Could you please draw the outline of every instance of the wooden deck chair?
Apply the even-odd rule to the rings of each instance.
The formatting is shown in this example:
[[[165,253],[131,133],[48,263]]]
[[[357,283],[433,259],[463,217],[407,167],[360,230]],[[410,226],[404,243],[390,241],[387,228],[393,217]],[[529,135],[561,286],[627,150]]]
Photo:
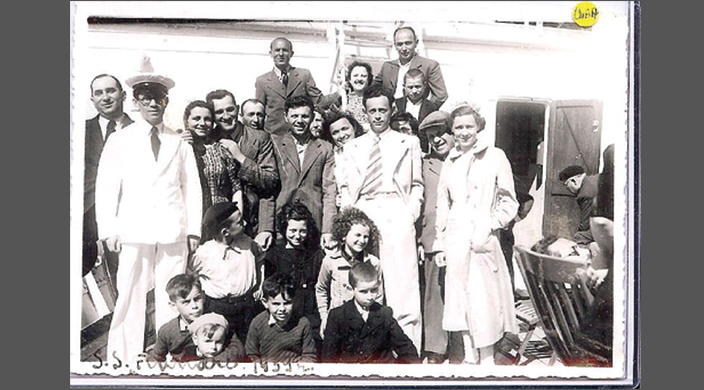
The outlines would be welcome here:
[[[586,268],[587,263],[578,259],[559,258],[537,253],[520,246],[516,246],[518,265],[539,319],[549,343],[562,363],[567,366],[611,366],[611,347],[590,338],[583,332],[583,325],[587,319],[587,297],[589,293],[580,281],[579,274]]]

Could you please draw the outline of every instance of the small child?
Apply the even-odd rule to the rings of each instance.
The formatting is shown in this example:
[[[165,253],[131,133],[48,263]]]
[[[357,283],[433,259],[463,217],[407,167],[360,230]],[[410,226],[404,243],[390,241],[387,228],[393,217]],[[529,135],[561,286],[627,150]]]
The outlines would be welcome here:
[[[373,221],[362,211],[352,206],[344,209],[335,217],[332,230],[333,240],[340,243],[340,249],[327,255],[323,260],[316,285],[316,296],[318,309],[321,320],[320,334],[323,338],[329,310],[340,306],[353,298],[353,291],[351,286],[348,282],[351,267],[360,262],[370,262],[381,276],[381,267],[379,259],[368,251],[373,248],[377,248],[380,237],[379,231]],[[379,294],[376,300],[380,305],[384,303],[383,280],[380,275],[381,283],[379,289]]]
[[[352,286],[354,299],[346,302],[340,307],[330,310],[323,344],[322,361],[327,362],[352,363],[420,363],[417,350],[410,338],[405,334],[394,317],[390,308],[379,304],[376,300],[379,293],[380,279],[376,268],[369,262],[357,262],[349,272],[349,282]]]
[[[173,360],[179,361],[183,359],[186,348],[194,345],[189,331],[189,327],[193,321],[201,316],[203,312],[203,294],[200,282],[196,276],[191,274],[179,274],[170,279],[166,286],[166,291],[170,300],[169,305],[180,314],[165,324],[158,330],[156,343],[153,349],[148,352],[149,358],[158,361],[165,361],[168,354],[172,356]]]
[[[264,256],[264,276],[268,277],[277,274],[291,275],[296,290],[293,305],[294,313],[299,317],[303,316],[307,317],[314,332],[314,337],[318,348],[322,346],[322,341],[319,336],[320,320],[316,298],[315,287],[323,258],[325,254],[320,248],[318,230],[311,212],[304,204],[298,202],[285,204],[276,216],[276,224],[279,234],[285,238],[285,244],[273,246]]]
[[[244,349],[240,341],[234,336],[227,344],[227,338],[229,325],[226,319],[222,315],[215,313],[207,313],[194,320],[189,328],[193,344],[187,347],[184,356],[183,361],[203,360],[210,360],[218,362],[238,362],[243,360],[244,354]]]
[[[297,290],[290,275],[276,274],[265,279],[263,285],[263,302],[267,310],[257,315],[251,323],[245,345],[246,355],[254,362],[279,362],[283,363],[300,362],[315,362],[317,359],[314,341],[310,323],[306,317],[298,317],[293,310],[293,301]]]
[[[252,319],[258,312],[255,300],[261,296],[262,262],[263,252],[257,243],[244,233],[245,222],[239,209],[235,203],[225,202],[212,205],[205,213],[203,223],[207,241],[198,248],[194,254],[190,269],[201,277],[205,297],[204,312],[215,312],[223,315],[229,323],[229,335],[236,335],[240,340],[246,340],[246,333]]]

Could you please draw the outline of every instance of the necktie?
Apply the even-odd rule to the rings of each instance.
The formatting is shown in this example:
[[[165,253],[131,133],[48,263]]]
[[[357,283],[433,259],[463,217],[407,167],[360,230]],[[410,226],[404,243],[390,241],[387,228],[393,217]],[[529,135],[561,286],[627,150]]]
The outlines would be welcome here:
[[[281,79],[282,84],[286,87],[287,87],[289,79],[287,72],[282,72]]]
[[[374,195],[381,185],[382,183],[382,163],[380,149],[379,145],[380,137],[376,136],[370,153],[369,162],[362,191],[360,193],[367,195]]]
[[[150,136],[151,140],[151,145],[155,160],[156,161],[157,160],[160,146],[160,141],[158,135],[159,131],[154,125],[151,130]]]
[[[114,120],[110,120],[108,124],[107,123],[107,128],[105,138],[105,142],[106,142],[109,136],[116,131],[116,123]]]

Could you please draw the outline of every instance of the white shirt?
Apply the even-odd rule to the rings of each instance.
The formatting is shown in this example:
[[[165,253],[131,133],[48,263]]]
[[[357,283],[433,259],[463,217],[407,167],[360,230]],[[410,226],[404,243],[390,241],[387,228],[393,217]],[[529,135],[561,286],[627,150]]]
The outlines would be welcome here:
[[[395,99],[404,98],[404,79],[406,74],[410,68],[411,61],[410,61],[404,65],[399,62],[399,69],[396,90],[394,95]]]
[[[206,277],[201,280],[202,288],[207,296],[218,299],[229,296],[242,296],[256,286],[256,260],[252,248],[229,246],[211,239],[199,247],[196,251],[193,258],[193,268],[201,275]]]
[[[99,126],[102,134],[102,138],[105,142],[106,138],[107,128],[110,121],[110,119],[106,118],[101,115],[98,118]],[[115,129],[116,131],[122,129],[124,126],[125,116],[124,114],[117,120],[115,120],[116,124]]]
[[[360,305],[358,303],[355,299],[354,302],[354,303],[358,311],[362,317],[365,322],[367,321],[369,314],[369,310],[365,309]]]
[[[412,103],[409,99],[406,99],[406,112],[412,115],[418,120],[420,120],[419,118],[419,114],[420,110],[423,100],[421,100],[416,104]]]

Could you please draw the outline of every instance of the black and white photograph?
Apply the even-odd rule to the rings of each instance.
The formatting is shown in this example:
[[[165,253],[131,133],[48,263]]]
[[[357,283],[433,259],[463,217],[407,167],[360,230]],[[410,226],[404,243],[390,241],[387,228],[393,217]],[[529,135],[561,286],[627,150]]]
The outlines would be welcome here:
[[[193,2],[71,1],[70,373],[72,386],[122,387],[127,386],[291,386],[628,386],[637,380],[640,355],[637,312],[638,260],[634,246],[639,229],[634,222],[638,130],[635,126],[638,2],[569,1],[549,2],[322,1]]]

